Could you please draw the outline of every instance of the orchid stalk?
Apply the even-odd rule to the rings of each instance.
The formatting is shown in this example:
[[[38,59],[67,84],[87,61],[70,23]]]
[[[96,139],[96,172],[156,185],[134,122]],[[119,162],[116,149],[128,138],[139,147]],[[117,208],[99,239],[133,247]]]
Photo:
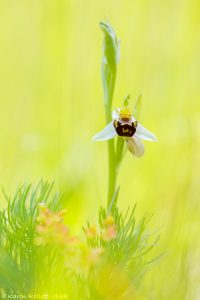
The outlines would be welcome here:
[[[140,124],[135,118],[129,106],[129,95],[124,100],[123,107],[117,109],[112,112],[112,106],[117,70],[117,64],[119,60],[119,42],[113,29],[109,23],[105,22],[100,22],[100,26],[104,33],[102,68],[102,79],[104,95],[104,101],[106,121],[106,126],[103,130],[96,134],[93,138],[94,141],[103,141],[107,140],[108,144],[108,193],[107,204],[108,210],[116,191],[117,177],[120,164],[123,157],[124,149],[124,144],[126,144],[128,150],[136,157],[141,157],[144,153],[144,146],[141,140],[155,141],[157,140],[156,136]],[[116,136],[118,136],[116,145],[113,139]]]
[[[103,47],[102,70],[102,80],[104,96],[104,102],[106,122],[108,124],[111,120],[112,104],[117,72],[117,65],[119,57],[119,42],[113,29],[109,23],[101,21],[100,26],[103,31],[104,35]],[[116,187],[117,172],[116,168],[115,151],[115,145],[113,140],[108,140],[108,174],[109,172],[108,181],[108,207],[114,194]]]

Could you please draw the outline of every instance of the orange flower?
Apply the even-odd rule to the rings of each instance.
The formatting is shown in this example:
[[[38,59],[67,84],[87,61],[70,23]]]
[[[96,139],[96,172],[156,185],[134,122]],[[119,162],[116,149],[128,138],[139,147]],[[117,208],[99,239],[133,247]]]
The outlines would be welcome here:
[[[103,226],[104,224],[104,227],[101,232],[101,236],[104,241],[110,241],[116,238],[117,233],[116,228],[115,222],[113,217],[111,216],[107,216],[107,217],[104,221]]]
[[[67,226],[63,223],[64,219],[63,217],[66,213],[66,210],[62,210],[58,212],[53,212],[44,206],[44,204],[40,204],[39,209],[40,207],[40,212],[39,212],[37,229],[38,237],[36,238],[36,242],[38,245],[45,244],[49,244],[63,245],[67,244],[71,237],[69,235],[69,230]]]
[[[97,236],[98,234],[98,233],[96,225],[92,225],[88,227],[85,231],[86,237],[90,239],[91,238],[93,238]]]

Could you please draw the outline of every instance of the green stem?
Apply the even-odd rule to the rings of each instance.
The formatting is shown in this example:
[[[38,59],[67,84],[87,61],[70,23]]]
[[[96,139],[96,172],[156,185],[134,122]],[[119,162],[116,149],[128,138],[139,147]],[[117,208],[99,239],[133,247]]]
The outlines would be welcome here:
[[[104,98],[106,121],[107,125],[112,119],[112,103],[117,71],[117,65],[119,54],[119,43],[115,33],[111,25],[107,22],[101,21],[100,26],[103,31],[104,35],[103,48],[102,73],[102,79],[104,94]],[[115,193],[116,187],[117,175],[115,145],[114,140],[109,140],[108,143],[108,197],[107,202],[108,208],[113,197]]]
[[[112,139],[108,141],[108,190],[107,207],[109,207],[116,189],[117,175],[116,165],[115,152],[115,147],[114,140]],[[111,114],[112,116],[112,104],[111,106],[114,90],[114,89],[116,77],[117,76],[112,74],[109,78],[108,92],[105,96],[105,107],[106,123],[108,124],[112,119]]]
[[[116,189],[117,174],[116,170],[114,152],[114,140],[110,140],[112,141],[108,141],[108,194],[107,203],[107,207],[109,207]]]

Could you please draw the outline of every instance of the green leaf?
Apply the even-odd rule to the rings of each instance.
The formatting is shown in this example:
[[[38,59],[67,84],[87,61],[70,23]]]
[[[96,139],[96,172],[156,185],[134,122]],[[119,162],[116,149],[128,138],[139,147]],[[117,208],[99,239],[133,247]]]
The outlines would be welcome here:
[[[140,94],[137,99],[134,107],[133,114],[136,119],[138,119],[140,115],[142,100],[142,94]]]
[[[108,22],[100,21],[100,26],[104,33],[103,52],[103,63],[107,65],[111,73],[115,73],[116,71],[116,66],[119,60],[119,42],[117,38],[114,30]]]
[[[114,31],[114,30],[108,22],[101,21],[100,26],[104,34],[103,47],[102,69],[102,79],[104,94],[104,98],[106,114],[106,119],[107,123],[110,121],[111,117],[111,112],[112,100],[114,91],[117,68],[117,64],[119,59],[119,42]]]

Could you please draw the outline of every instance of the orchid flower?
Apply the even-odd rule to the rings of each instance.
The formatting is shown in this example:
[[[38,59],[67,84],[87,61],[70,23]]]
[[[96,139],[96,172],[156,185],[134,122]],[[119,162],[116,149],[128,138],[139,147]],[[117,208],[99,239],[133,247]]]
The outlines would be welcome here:
[[[102,141],[109,140],[113,138],[118,135],[124,139],[126,143],[128,149],[133,155],[137,157],[141,157],[144,153],[144,146],[141,140],[154,141],[158,141],[155,135],[141,125],[133,116],[130,109],[126,105],[125,107],[114,110],[112,114],[112,121],[100,132],[93,136],[93,141]]]

